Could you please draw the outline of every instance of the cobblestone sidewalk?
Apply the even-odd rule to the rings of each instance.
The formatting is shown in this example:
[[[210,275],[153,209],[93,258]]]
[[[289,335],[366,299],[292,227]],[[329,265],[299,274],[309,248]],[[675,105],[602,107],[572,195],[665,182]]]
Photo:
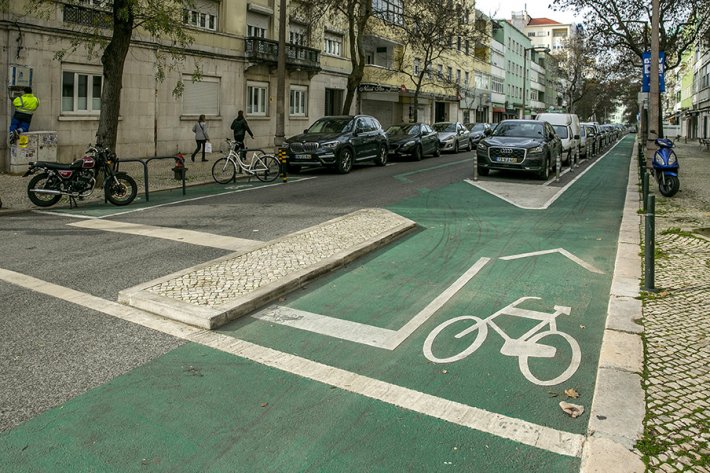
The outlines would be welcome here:
[[[710,153],[699,149],[698,144],[675,147],[681,164],[681,192],[673,198],[667,200],[656,193],[656,248],[655,285],[657,292],[646,296],[643,307],[646,377],[645,381],[646,401],[645,437],[637,446],[643,454],[650,472],[675,472],[686,471],[710,473],[710,247],[710,185]]]

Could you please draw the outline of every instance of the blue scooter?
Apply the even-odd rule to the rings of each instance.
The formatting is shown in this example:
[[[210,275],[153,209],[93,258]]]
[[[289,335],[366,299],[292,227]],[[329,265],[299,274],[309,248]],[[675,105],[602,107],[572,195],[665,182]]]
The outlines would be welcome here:
[[[679,191],[680,183],[678,176],[679,165],[677,157],[673,149],[674,144],[670,139],[664,138],[656,138],[655,143],[659,148],[654,154],[652,165],[655,177],[658,183],[660,193],[664,196],[671,197]]]

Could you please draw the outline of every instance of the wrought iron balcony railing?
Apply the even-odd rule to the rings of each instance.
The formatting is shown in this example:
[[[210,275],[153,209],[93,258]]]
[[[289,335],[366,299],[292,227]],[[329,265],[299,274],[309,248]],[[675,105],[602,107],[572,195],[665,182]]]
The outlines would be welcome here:
[[[286,63],[287,69],[294,70],[299,69],[314,72],[320,71],[320,51],[316,49],[299,45],[288,43],[286,46]],[[245,39],[246,45],[246,55],[251,61],[265,63],[271,65],[276,65],[278,61],[278,41],[271,40],[257,37],[249,37]]]

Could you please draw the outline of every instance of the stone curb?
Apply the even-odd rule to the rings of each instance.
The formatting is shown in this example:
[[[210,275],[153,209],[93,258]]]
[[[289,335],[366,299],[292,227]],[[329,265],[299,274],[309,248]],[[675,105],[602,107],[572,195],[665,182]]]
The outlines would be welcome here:
[[[416,226],[415,222],[383,209],[364,209],[285,236],[246,251],[234,253],[119,292],[118,302],[191,325],[210,330],[242,316],[302,286],[307,282],[325,273],[342,266],[386,244],[399,237]],[[393,221],[387,229],[374,237],[325,258],[316,263],[288,274],[279,279],[220,305],[208,306],[192,304],[147,291],[152,287],[219,264],[236,258],[300,236],[317,229],[340,223],[365,212],[376,212],[383,218]]]
[[[632,157],[629,172],[629,177],[608,308],[606,326],[601,349],[594,396],[586,440],[582,452],[581,473],[644,473],[645,466],[638,452],[634,450],[635,443],[643,435],[643,421],[645,414],[645,394],[642,384],[642,377],[644,356],[641,335],[643,327],[635,322],[642,318],[642,305],[640,300],[641,260],[639,254],[641,217],[637,212],[640,202],[637,179],[637,161]]]

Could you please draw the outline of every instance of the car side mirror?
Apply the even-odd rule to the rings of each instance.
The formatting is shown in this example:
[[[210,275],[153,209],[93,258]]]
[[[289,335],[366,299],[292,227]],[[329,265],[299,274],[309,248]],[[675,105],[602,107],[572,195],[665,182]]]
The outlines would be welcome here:
[[[580,135],[574,135],[574,139],[577,140],[581,139],[580,138]]]
[[[490,136],[492,133],[492,129],[486,129],[485,131],[484,129],[484,133],[486,136]]]

